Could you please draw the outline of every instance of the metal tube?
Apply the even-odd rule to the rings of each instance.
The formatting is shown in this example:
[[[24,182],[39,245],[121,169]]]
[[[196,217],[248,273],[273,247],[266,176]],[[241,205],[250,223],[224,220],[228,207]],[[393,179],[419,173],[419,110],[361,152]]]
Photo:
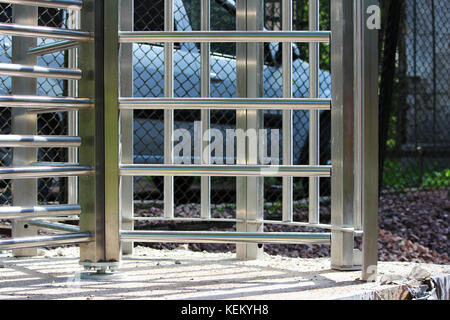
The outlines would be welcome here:
[[[201,164],[207,165],[210,164],[210,154],[209,145],[210,139],[209,135],[210,121],[210,112],[207,108],[201,111],[201,126],[200,130],[201,136],[201,143],[200,158]],[[205,98],[210,96],[210,43],[201,43],[201,96]],[[207,219],[211,217],[210,203],[211,201],[210,197],[211,193],[210,187],[211,185],[211,177],[201,177],[201,212],[200,214],[202,218]],[[201,31],[210,31],[210,0],[201,0]],[[206,142],[204,138],[206,136],[209,138]]]
[[[378,133],[378,121],[379,117],[378,104],[378,30],[370,30],[365,27],[361,27],[362,37],[361,49],[362,57],[361,61],[364,80],[362,90],[362,100],[363,104],[362,115],[362,164],[361,176],[362,180],[362,197],[361,201],[363,238],[362,245],[362,274],[361,278],[364,280],[376,281],[376,271],[378,259],[378,201],[379,197],[378,190],[378,152],[379,148]],[[363,9],[371,5],[376,5],[379,1],[371,0],[363,0]],[[360,17],[364,21],[364,14]]]
[[[67,232],[80,232],[80,230],[78,226],[65,224],[56,222],[51,222],[40,220],[28,220],[27,223],[31,225],[43,228],[48,229]]]
[[[321,42],[329,43],[330,39],[330,31],[319,31],[315,32],[305,31],[174,31],[170,32],[162,31],[154,31],[126,32],[124,31],[119,33],[119,42],[124,43],[133,43],[178,42],[194,42],[198,43],[203,42],[225,42],[246,43],[269,42]]]
[[[8,206],[0,207],[0,219],[19,219],[34,218],[45,217],[66,216],[79,215],[81,212],[81,207],[78,205],[73,205],[69,204],[67,205],[59,205],[37,206]]]
[[[4,167],[0,168],[0,179],[25,179],[34,178],[57,177],[65,177],[72,176],[89,175],[93,174],[92,168],[87,166],[24,166],[22,167]]]
[[[88,242],[93,241],[93,237],[91,233],[69,233],[71,234],[54,235],[42,236],[28,237],[18,238],[12,239],[0,240],[0,250],[8,250],[15,249],[36,247],[53,246],[57,246],[67,244],[71,244]]]
[[[310,110],[309,143],[309,165],[319,165],[320,155],[320,115],[318,110]],[[319,43],[309,43],[309,98],[315,98],[319,97]],[[320,183],[320,178],[314,177],[309,177],[309,222],[314,223],[319,223],[320,217],[319,211]],[[309,0],[309,31],[319,31],[319,0]]]
[[[173,54],[174,46],[172,42],[164,42],[164,96],[167,98],[172,98],[174,94],[174,77],[173,66],[174,68]],[[174,110],[170,108],[165,110],[164,111],[164,164],[173,164],[173,140],[172,142],[174,125]],[[174,178],[170,176],[166,176],[164,179],[164,217],[173,218],[174,214]],[[174,31],[174,0],[166,0],[164,3],[164,30],[163,34],[169,33]]]
[[[282,132],[283,164],[286,165],[293,165],[293,132],[292,109],[288,110],[283,110]],[[286,99],[292,99],[292,42],[282,43],[282,65],[283,97]],[[292,206],[293,200],[293,177],[283,177],[282,182],[282,221],[289,222],[293,221],[293,210]],[[285,31],[292,31],[292,0],[282,0],[282,29]]]
[[[51,27],[35,26],[24,25],[7,23],[0,23],[0,34],[14,36],[26,37],[30,37],[37,38],[37,37],[80,41],[86,41],[93,40],[93,37],[87,32],[75,30],[56,28]]]
[[[119,159],[120,163],[129,164],[133,163],[134,139],[133,120],[134,114],[133,110],[120,110],[119,122],[120,124],[120,138]],[[133,44],[121,44],[119,48],[119,83],[120,96],[130,97],[133,96]],[[122,229],[127,230],[134,230],[134,221],[129,222],[123,220],[125,218],[132,218],[134,214],[134,184],[133,177],[120,177],[120,201],[120,215],[122,218]],[[119,24],[120,30],[128,30],[132,31],[134,27],[134,0],[120,0],[119,17],[120,19]],[[132,254],[134,246],[132,242],[124,242],[122,245],[122,254]]]
[[[57,52],[74,48],[78,47],[78,43],[77,41],[69,40],[66,40],[62,41],[58,41],[51,43],[31,48],[27,51],[28,54],[33,55],[42,55]]]
[[[201,98],[124,98],[119,98],[120,109],[124,110],[139,109],[163,109],[167,108],[182,109],[227,109],[231,110],[240,109],[253,109],[276,110],[290,108],[288,109],[307,110],[331,110],[331,99],[287,98]]]
[[[12,204],[15,206],[34,206],[37,202],[37,180],[30,180],[16,179],[11,182],[12,191]],[[37,115],[27,114],[26,109],[21,108],[11,109],[11,133],[33,135],[37,134]],[[27,55],[26,52],[30,47],[36,46],[37,38],[12,37],[12,63],[17,64],[33,65],[38,63],[36,57]],[[38,8],[16,5],[12,5],[12,22],[30,25],[38,25]],[[37,95],[37,80],[32,78],[12,77],[11,82],[12,95]],[[13,148],[12,166],[25,166],[37,160],[37,153],[35,149],[21,148]],[[13,221],[12,226],[12,237],[28,237],[37,236],[37,231],[33,228],[27,228],[25,223],[18,221]],[[32,248],[13,250],[13,256],[33,256],[37,254],[37,250]]]
[[[84,3],[80,0],[8,0],[7,2],[11,4],[15,4],[31,6],[40,7],[54,8],[67,9],[80,9]]]
[[[0,147],[79,147],[81,144],[81,137],[65,136],[50,136],[28,135],[0,135]]]
[[[331,225],[338,227],[353,227],[354,173],[354,132],[353,128],[354,120],[353,116],[354,104],[354,62],[353,57],[354,53],[353,40],[353,1],[341,0],[333,0],[331,4],[331,24],[333,35],[333,40],[331,44],[331,56],[332,94],[331,127],[332,142],[331,147],[331,157],[333,172],[331,179]],[[331,261],[331,268],[341,270],[354,269],[353,260],[354,239],[352,234],[332,230]]]
[[[211,232],[205,231],[201,232],[179,231],[121,231],[121,240],[145,242],[159,242],[163,241],[168,242],[195,243],[256,243],[301,244],[329,244],[332,236],[328,233],[284,233],[272,232],[268,233],[256,232]]]
[[[279,166],[261,165],[173,165],[155,165],[136,164],[132,165],[121,165],[119,172],[121,176],[205,176],[228,176],[251,177],[261,177],[266,176],[281,177],[285,176],[306,177],[313,176],[330,177],[331,171],[331,166],[291,166],[283,165]]]
[[[67,109],[70,108],[78,109],[85,108],[93,108],[94,104],[90,99],[82,98],[51,97],[45,96],[21,95],[0,95],[0,107],[25,108],[48,108],[53,109],[62,107]]]
[[[60,68],[56,68],[36,66],[17,64],[0,63],[0,74],[2,75],[22,77],[38,78],[41,77],[47,78],[70,79],[77,80],[81,79],[82,75],[82,71],[78,69]]]

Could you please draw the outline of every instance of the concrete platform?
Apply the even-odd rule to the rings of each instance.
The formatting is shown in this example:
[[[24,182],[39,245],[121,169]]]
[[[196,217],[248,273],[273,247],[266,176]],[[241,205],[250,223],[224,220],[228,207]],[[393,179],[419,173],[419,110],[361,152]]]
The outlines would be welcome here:
[[[256,261],[237,261],[232,253],[224,253],[216,254],[183,250],[157,250],[138,247],[133,257],[125,257],[122,263],[117,277],[103,280],[85,279],[80,275],[85,272],[78,262],[79,252],[77,246],[50,250],[39,250],[39,256],[31,258],[13,258],[10,252],[0,253],[0,299],[197,299],[201,300],[216,299],[260,300],[279,299],[399,299],[404,289],[400,284],[381,285],[379,281],[372,283],[357,281],[360,271],[338,272],[329,269],[329,259],[299,259],[265,255],[263,259]],[[417,264],[432,274],[450,275],[450,266],[391,262],[379,262],[379,276],[393,275],[406,277]]]

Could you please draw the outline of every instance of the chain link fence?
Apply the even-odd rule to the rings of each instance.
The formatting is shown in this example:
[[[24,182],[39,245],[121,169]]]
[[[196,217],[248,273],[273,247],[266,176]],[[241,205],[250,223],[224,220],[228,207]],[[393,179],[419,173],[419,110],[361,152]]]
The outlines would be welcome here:
[[[398,33],[390,34],[386,22],[383,35],[385,44],[393,44],[384,48],[381,64],[384,81],[392,81],[393,87],[390,103],[386,102],[388,95],[383,91],[381,109],[384,113],[380,129],[385,131],[383,140],[385,148],[382,152],[384,163],[382,182],[384,195],[389,194],[400,195],[418,191],[424,193],[423,198],[426,202],[425,192],[431,191],[436,195],[441,195],[443,190],[448,190],[450,186],[450,131],[449,84],[450,64],[448,57],[450,45],[450,9],[448,2],[431,0],[404,0],[399,3]],[[391,54],[395,55],[395,72],[385,72]],[[392,16],[394,8],[389,7],[389,2],[384,0],[383,7],[387,19]],[[389,39],[397,40],[392,43]]]

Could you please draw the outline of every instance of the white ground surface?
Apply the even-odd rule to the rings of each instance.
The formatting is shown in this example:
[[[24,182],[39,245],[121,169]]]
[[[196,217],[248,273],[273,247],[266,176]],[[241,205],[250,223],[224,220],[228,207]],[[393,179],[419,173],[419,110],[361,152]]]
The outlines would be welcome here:
[[[80,275],[85,272],[78,263],[79,251],[77,247],[48,250],[39,250],[39,257],[14,259],[10,251],[0,253],[0,299],[197,299],[201,300],[214,299],[236,299],[240,300],[253,299],[265,300],[271,299],[358,299],[378,297],[389,298],[397,298],[399,285],[382,285],[378,282],[367,283],[356,280],[360,275],[360,271],[342,272],[330,270],[328,259],[299,259],[265,255],[263,259],[256,261],[237,261],[233,253],[216,253],[194,252],[183,250],[157,250],[139,247],[135,249],[134,257],[124,257],[117,277],[103,280],[92,279],[81,279]],[[408,275],[414,266],[419,265],[434,275],[441,274],[450,274],[450,266],[389,262],[379,262],[379,278],[383,275]]]

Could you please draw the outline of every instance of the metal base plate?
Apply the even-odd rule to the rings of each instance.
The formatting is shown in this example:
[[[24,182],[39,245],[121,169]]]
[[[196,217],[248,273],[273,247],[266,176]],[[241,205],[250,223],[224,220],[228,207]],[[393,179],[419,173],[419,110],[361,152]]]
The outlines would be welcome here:
[[[125,274],[120,272],[108,272],[104,273],[98,272],[81,272],[80,275],[80,279],[83,280],[107,281],[111,281],[124,280],[125,278]]]

